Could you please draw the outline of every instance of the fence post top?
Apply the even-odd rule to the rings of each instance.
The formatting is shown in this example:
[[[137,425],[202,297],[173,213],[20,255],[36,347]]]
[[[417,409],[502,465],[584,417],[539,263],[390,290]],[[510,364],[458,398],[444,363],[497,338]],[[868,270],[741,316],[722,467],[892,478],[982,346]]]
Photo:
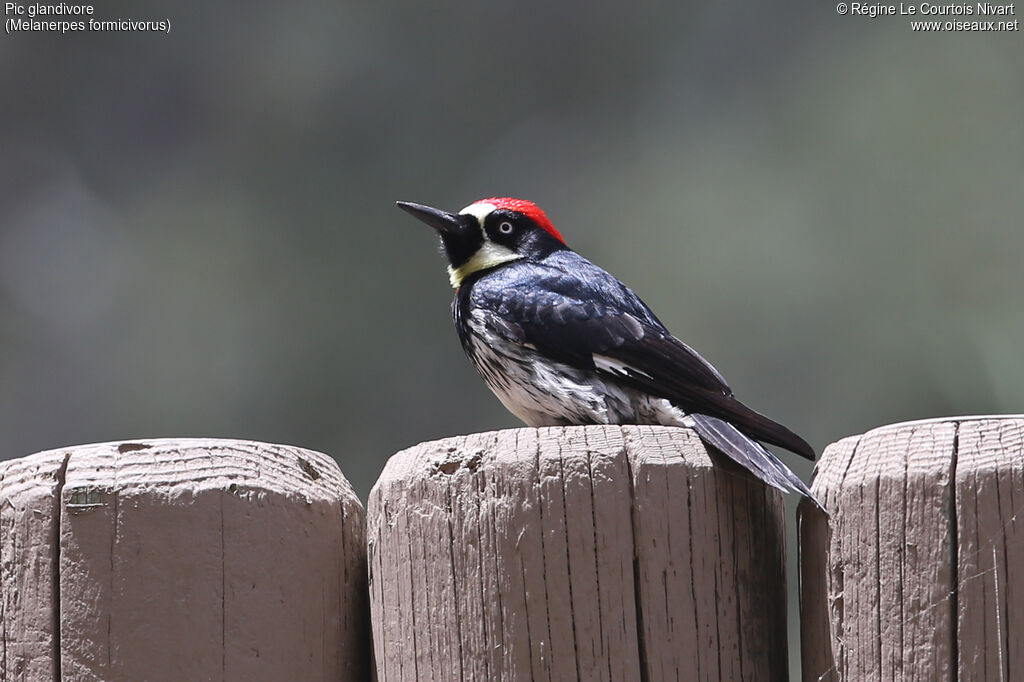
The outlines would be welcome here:
[[[322,453],[298,447],[253,441],[217,438],[141,438],[56,448],[0,463],[0,470],[33,470],[52,461],[62,462],[68,473],[65,487],[70,495],[73,488],[84,486],[97,489],[147,488],[161,486],[188,486],[190,490],[218,489],[239,492],[249,489],[262,489],[310,500],[342,500],[363,507],[352,487],[332,457]]]

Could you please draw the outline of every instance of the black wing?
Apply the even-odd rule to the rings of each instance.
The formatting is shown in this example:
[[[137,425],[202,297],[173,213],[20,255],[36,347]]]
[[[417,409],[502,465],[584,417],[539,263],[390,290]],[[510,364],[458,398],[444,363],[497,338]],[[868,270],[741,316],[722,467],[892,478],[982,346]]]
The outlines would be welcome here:
[[[798,492],[810,499],[821,511],[825,509],[802,480],[791,471],[768,450],[744,434],[731,424],[715,417],[699,414],[692,415],[693,427],[704,442],[718,450],[765,482],[785,492]]]
[[[782,447],[813,460],[814,452],[809,444],[790,430],[738,402],[719,372],[695,351],[670,334],[639,297],[601,269],[573,253],[572,269],[525,262],[496,272],[476,283],[469,294],[476,310],[489,313],[488,324],[494,332],[511,341],[530,345],[553,360],[615,378],[623,384],[669,400],[688,413],[708,415],[730,423],[749,436]]]

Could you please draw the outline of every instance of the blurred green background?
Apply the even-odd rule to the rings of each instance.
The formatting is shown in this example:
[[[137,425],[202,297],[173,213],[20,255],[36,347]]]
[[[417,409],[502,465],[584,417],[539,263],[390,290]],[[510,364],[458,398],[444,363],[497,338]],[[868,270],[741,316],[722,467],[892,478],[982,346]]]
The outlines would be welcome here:
[[[833,3],[393,3],[256,1],[247,3],[123,2],[96,4],[96,18],[171,19],[171,34],[0,35],[0,456],[13,457],[73,443],[159,436],[239,437],[299,445],[331,453],[364,498],[389,454],[419,441],[518,424],[486,390],[462,355],[449,319],[450,291],[432,232],[393,207],[397,198],[456,210],[482,196],[521,195],[542,205],[571,245],[636,289],[670,328],[717,365],[743,400],[806,436],[816,447],[884,423],[942,415],[1024,411],[1024,224],[1024,43],[1020,33],[913,33],[906,18],[838,16]],[[787,456],[801,474],[811,468]]]

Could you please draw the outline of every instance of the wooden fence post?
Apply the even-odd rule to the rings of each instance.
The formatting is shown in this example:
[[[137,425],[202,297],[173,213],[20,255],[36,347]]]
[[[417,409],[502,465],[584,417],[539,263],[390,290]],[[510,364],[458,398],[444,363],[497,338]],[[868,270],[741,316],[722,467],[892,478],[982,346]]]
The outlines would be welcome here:
[[[782,495],[742,473],[712,465],[702,444],[691,431],[674,427],[590,426],[512,430],[458,437],[419,445],[392,456],[369,498],[368,525],[371,606],[377,673],[381,682],[404,680],[784,680],[787,662]]]
[[[361,505],[334,461],[323,454],[291,447],[242,441],[179,439],[96,444],[51,451],[0,464],[0,573],[2,592],[2,680],[21,681],[52,679],[111,682],[144,680],[365,680],[369,672],[365,572],[364,515]]]
[[[823,453],[812,488],[831,513],[831,521],[802,503],[800,541],[803,680],[1009,680],[1024,677],[1024,519],[1017,518],[1024,508],[1024,419],[1017,417],[964,417],[897,424],[839,441]]]

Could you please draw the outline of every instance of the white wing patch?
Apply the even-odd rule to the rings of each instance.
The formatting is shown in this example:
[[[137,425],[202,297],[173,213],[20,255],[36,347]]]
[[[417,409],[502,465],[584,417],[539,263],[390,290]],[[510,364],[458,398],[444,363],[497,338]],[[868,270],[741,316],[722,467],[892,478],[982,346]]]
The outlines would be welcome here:
[[[487,313],[478,309],[469,314],[468,323],[475,331],[478,339],[467,351],[474,365],[489,387],[509,411],[531,426],[546,426],[576,424],[656,424],[675,426],[683,425],[688,416],[665,398],[658,398],[601,376],[594,372],[547,360],[536,353],[529,344],[509,340],[497,333],[487,323]],[[599,355],[593,357],[598,366],[616,375],[635,368]]]
[[[627,377],[631,374],[643,376],[653,380],[652,376],[627,364],[622,363],[611,358],[597,354],[592,355],[594,365],[599,369],[617,375]]]

